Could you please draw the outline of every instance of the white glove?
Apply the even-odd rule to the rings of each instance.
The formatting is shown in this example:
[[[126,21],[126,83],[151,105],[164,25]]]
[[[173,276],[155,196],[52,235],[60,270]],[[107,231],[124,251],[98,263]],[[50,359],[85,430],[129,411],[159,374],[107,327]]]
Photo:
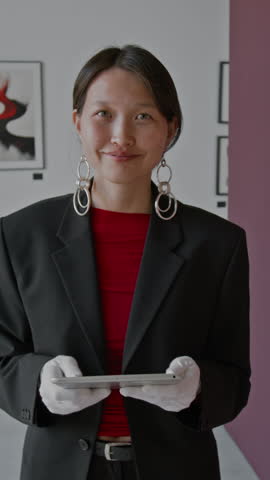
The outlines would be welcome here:
[[[51,413],[64,415],[79,411],[87,407],[91,406],[107,397],[111,393],[110,389],[103,388],[91,389],[86,388],[74,389],[66,389],[51,382],[51,378],[59,378],[65,376],[69,377],[78,376],[82,376],[82,373],[75,358],[64,355],[60,355],[45,363],[41,370],[40,376],[41,384],[40,382],[39,392],[43,402]]]
[[[172,385],[146,385],[139,387],[124,387],[120,389],[120,393],[124,396],[129,396],[138,399],[143,400],[156,405],[168,411],[179,411],[188,407],[192,402],[194,400],[200,389],[200,369],[196,362],[191,357],[185,356],[174,358],[165,372],[184,377],[177,383]]]

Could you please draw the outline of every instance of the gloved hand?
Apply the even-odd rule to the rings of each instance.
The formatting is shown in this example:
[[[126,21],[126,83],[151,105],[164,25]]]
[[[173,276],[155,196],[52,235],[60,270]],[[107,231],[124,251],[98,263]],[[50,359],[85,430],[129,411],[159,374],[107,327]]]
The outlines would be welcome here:
[[[172,385],[146,385],[139,387],[124,387],[120,389],[120,393],[124,396],[127,396],[143,400],[156,405],[168,411],[179,411],[188,407],[192,402],[194,400],[200,389],[200,369],[196,362],[191,357],[185,356],[174,358],[165,372],[184,377],[177,383]]]
[[[111,393],[110,389],[101,388],[93,389],[86,388],[76,389],[66,389],[51,382],[50,378],[57,378],[75,376],[82,376],[82,373],[75,358],[71,356],[60,355],[45,363],[41,370],[40,377],[41,384],[40,382],[39,392],[43,402],[51,413],[64,415],[79,411],[87,407],[91,406],[107,397]]]

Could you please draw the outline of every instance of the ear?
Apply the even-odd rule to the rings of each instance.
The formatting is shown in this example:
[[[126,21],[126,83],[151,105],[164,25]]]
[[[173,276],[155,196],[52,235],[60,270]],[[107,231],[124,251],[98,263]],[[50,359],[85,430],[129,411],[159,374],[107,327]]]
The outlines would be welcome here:
[[[169,122],[168,123],[168,128],[167,143],[166,148],[167,148],[172,140],[176,134],[178,127],[178,121],[176,116],[174,116],[172,120]]]
[[[76,130],[80,138],[81,129],[80,116],[77,111],[77,109],[74,109],[72,112],[72,120]]]

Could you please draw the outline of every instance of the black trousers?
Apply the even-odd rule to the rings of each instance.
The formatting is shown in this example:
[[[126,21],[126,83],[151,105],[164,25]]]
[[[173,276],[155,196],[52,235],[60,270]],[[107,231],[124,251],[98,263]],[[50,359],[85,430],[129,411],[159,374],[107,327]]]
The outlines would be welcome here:
[[[88,474],[87,480],[138,480],[139,477],[137,476],[135,462],[133,461],[109,461],[104,457],[94,455],[91,462],[90,467]]]

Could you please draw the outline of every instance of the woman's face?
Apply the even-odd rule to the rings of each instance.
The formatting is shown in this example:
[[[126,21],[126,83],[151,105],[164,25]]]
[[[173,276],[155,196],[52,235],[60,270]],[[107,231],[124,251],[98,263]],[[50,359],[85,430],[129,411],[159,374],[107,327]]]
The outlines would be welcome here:
[[[100,177],[114,183],[128,183],[144,179],[150,182],[152,169],[160,162],[163,153],[175,134],[177,127],[176,117],[172,122],[168,123],[167,119],[160,113],[151,94],[137,75],[120,68],[114,67],[99,74],[90,85],[88,89],[84,106],[80,115],[74,109],[73,113],[73,120],[82,143],[83,152],[86,156],[89,163],[95,170],[95,178]],[[123,157],[130,154],[129,158]]]

